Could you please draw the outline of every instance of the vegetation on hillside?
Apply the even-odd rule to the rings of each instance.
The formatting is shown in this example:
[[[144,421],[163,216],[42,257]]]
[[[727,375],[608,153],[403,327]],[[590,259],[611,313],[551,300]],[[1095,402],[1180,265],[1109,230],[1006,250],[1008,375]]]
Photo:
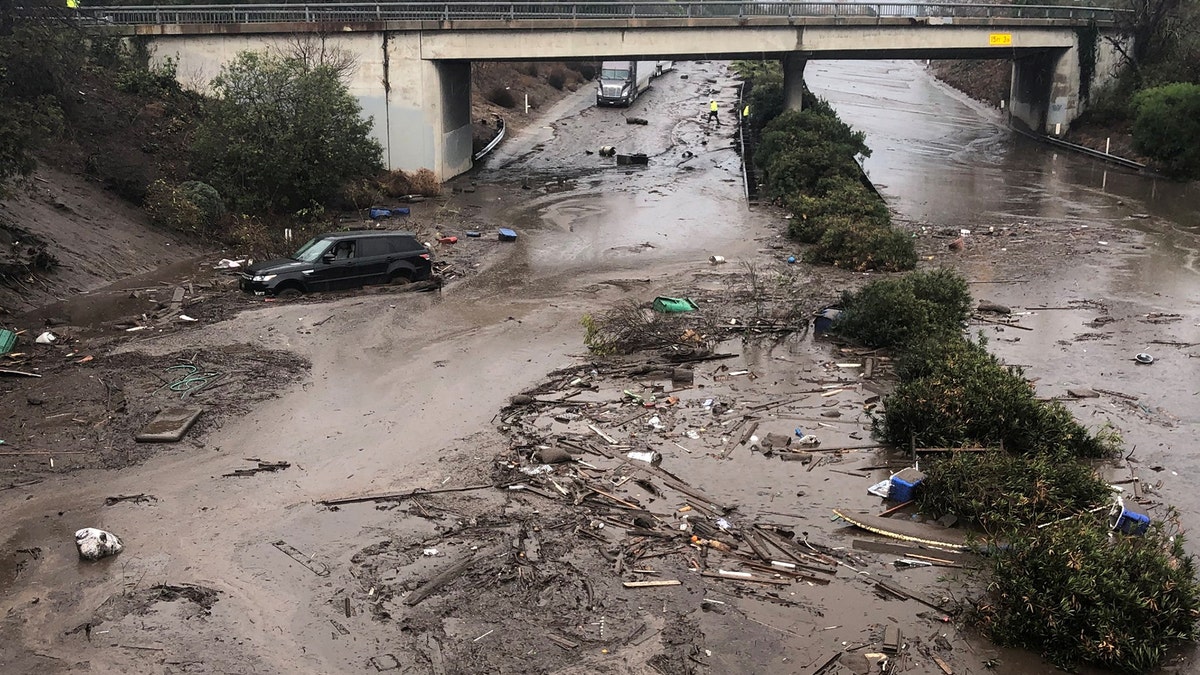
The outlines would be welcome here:
[[[1200,86],[1200,3],[1195,0],[1111,0],[1114,7],[1125,10],[1118,18],[1118,35],[1106,36],[1107,45],[1119,52],[1122,69],[1117,80],[1106,88],[1090,92],[1088,112],[1083,120],[1109,125],[1132,124],[1134,147],[1152,160],[1164,173],[1181,179],[1200,178],[1200,123],[1196,122],[1200,96],[1197,91]]]
[[[921,465],[927,476],[917,497],[921,512],[931,517],[952,515],[984,532],[991,545],[970,615],[977,626],[998,643],[1035,650],[1056,665],[1070,671],[1086,663],[1135,674],[1157,669],[1171,649],[1197,639],[1200,597],[1193,558],[1185,552],[1171,519],[1162,519],[1142,535],[1112,532],[1107,519],[1116,494],[1091,465],[1090,459],[1117,456],[1122,440],[1108,430],[1088,431],[1058,402],[1041,402],[1020,369],[1008,367],[987,351],[984,341],[969,341],[962,330],[972,302],[965,281],[954,272],[939,270],[875,281],[843,298],[844,310],[835,325],[837,332],[862,344],[898,350],[898,387],[884,399],[884,412],[876,420],[875,435],[897,447],[989,447],[989,452],[955,452],[932,456]]]
[[[753,159],[762,179],[765,196],[792,212],[788,235],[812,246],[805,255],[808,261],[862,271],[869,270],[899,271],[914,268],[917,258],[911,236],[891,226],[891,213],[865,177],[857,158],[871,155],[863,134],[843,122],[828,103],[806,91],[802,111],[785,111],[782,73],[778,63],[739,61],[734,64],[741,77],[754,81],[749,100],[751,111],[750,132],[761,137]]]

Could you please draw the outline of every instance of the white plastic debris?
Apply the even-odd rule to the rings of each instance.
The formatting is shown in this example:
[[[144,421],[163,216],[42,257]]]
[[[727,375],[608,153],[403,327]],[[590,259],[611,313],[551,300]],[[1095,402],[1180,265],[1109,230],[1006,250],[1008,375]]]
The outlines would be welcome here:
[[[35,340],[36,343],[41,344],[52,344],[57,340],[57,336],[53,332],[47,331],[39,335]]]
[[[195,318],[191,317],[187,315],[182,314],[177,318],[181,321],[186,322],[194,322],[199,321]]]
[[[85,528],[77,531],[75,535],[76,544],[81,558],[87,560],[97,560],[120,553],[124,548],[120,538],[111,533],[95,528]]]
[[[662,462],[662,455],[655,451],[631,451],[627,455],[628,458],[636,461],[646,462],[654,466],[656,466]]]
[[[524,467],[519,470],[525,474],[530,476],[534,476],[553,472],[553,467],[547,464],[543,464],[538,466]]]
[[[246,264],[247,260],[245,259],[221,259],[214,268],[217,269],[236,269],[241,267]]]
[[[885,499],[889,496],[890,492],[891,482],[890,478],[881,481],[871,486],[867,489],[868,493]]]
[[[439,552],[437,548],[424,548],[423,551],[423,555],[432,557],[437,556]]]
[[[819,439],[814,435],[808,434],[801,437],[798,442],[800,446],[814,447],[819,445],[820,443]]]
[[[653,416],[647,421],[647,426],[656,430],[660,430],[663,428],[660,416]]]

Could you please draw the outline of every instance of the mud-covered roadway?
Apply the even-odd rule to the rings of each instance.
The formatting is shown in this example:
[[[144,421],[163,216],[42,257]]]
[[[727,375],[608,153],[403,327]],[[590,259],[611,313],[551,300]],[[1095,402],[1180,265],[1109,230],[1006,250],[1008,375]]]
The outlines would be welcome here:
[[[723,319],[744,319],[756,310],[733,301],[751,282],[815,307],[863,277],[782,262],[791,250],[777,212],[745,205],[731,122],[709,129],[703,120],[710,95],[731,111],[737,86],[722,63],[694,63],[662,77],[630,110],[595,108],[587,89],[565,98],[435,206],[461,229],[515,228],[521,235],[468,277],[432,294],[371,294],[256,306],[235,315],[117,348],[101,358],[145,360],[244,346],[292,355],[310,371],[275,397],[225,416],[220,426],[124,470],[80,470],[0,491],[0,518],[11,526],[0,560],[4,613],[0,657],[4,672],[312,672],[809,673],[843,650],[828,672],[866,672],[888,625],[904,637],[903,673],[941,673],[934,656],[961,672],[981,672],[996,657],[1004,672],[1052,672],[1035,657],[988,646],[926,603],[878,594],[876,580],[886,579],[935,605],[961,592],[952,568],[897,569],[894,556],[853,549],[866,535],[831,520],[831,508],[877,511],[881,501],[865,492],[894,459],[871,449],[833,454],[817,466],[764,457],[725,432],[712,406],[735,413],[821,389],[794,404],[758,409],[759,434],[813,432],[825,449],[871,445],[865,408],[879,386],[862,378],[861,357],[803,333],[779,340],[725,343],[732,359],[694,364],[695,387],[676,390],[662,429],[619,423],[640,411],[624,391],[663,398],[671,383],[590,372],[579,319],[622,301],[686,294]],[[1146,507],[1162,501],[1182,508],[1185,527],[1200,525],[1200,506],[1184,479],[1197,469],[1185,440],[1194,439],[1197,323],[1194,207],[1160,206],[1142,181],[1013,140],[989,114],[932,84],[916,63],[810,65],[812,82],[877,149],[866,168],[917,234],[929,262],[960,266],[980,298],[1013,305],[1030,331],[982,326],[1006,360],[1024,364],[1046,397],[1085,385],[1124,393],[1072,403],[1085,424],[1114,423],[1137,447],[1136,458],[1112,472],[1140,475],[1153,489]],[[520,391],[563,397],[577,377],[595,385],[577,398],[594,406],[607,432],[660,450],[663,469],[724,508],[733,527],[767,524],[809,541],[841,562],[826,583],[755,584],[699,576],[724,564],[719,551],[688,548],[637,562],[638,570],[617,570],[609,554],[624,541],[624,519],[598,506],[519,490],[485,489],[327,507],[320,500],[355,495],[489,485],[511,478],[525,434],[591,433],[568,408],[514,419],[507,404]],[[666,527],[708,507],[669,489],[656,496],[610,480],[622,462],[586,456],[619,499],[631,495]],[[123,536],[125,552],[94,564],[78,561],[72,532],[89,525]],[[620,166],[594,153],[603,145],[651,156],[647,167]],[[468,557],[478,561],[412,605],[412,593]],[[282,471],[228,478],[248,458],[291,463]],[[244,391],[289,376],[283,368],[240,381]],[[970,228],[965,252],[950,253],[945,237]],[[625,588],[632,579],[680,580],[674,587]],[[104,504],[107,496],[153,494],[156,500]],[[1128,357],[1151,348],[1159,360],[1147,369]]]

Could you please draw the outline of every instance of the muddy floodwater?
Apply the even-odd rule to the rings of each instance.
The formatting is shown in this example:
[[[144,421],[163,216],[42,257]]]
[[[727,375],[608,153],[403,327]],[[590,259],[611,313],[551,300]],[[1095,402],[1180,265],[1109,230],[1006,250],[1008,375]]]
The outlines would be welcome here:
[[[885,626],[899,626],[909,645],[905,673],[942,673],[934,655],[966,674],[999,657],[1001,673],[1055,673],[1035,656],[992,647],[926,603],[879,596],[874,580],[888,579],[928,599],[956,589],[943,568],[896,569],[889,557],[855,550],[826,579],[754,589],[699,576],[701,550],[643,558],[638,573],[682,583],[661,588],[623,587],[605,545],[617,527],[548,495],[482,488],[404,501],[321,506],[330,497],[479,486],[508,482],[522,434],[592,434],[572,405],[591,410],[617,442],[653,443],[671,477],[725,506],[734,524],[758,523],[829,551],[848,552],[865,535],[831,519],[831,509],[878,510],[880,501],[865,492],[894,458],[867,447],[815,466],[769,459],[743,446],[712,409],[759,410],[760,433],[817,433],[824,448],[869,446],[869,388],[833,346],[806,333],[775,341],[723,344],[731,359],[695,365],[695,382],[648,428],[624,391],[646,384],[591,370],[579,320],[616,303],[689,293],[733,314],[729,292],[752,270],[801,285],[806,301],[831,300],[863,275],[783,263],[790,250],[781,213],[746,204],[732,127],[737,83],[722,62],[680,63],[628,109],[597,109],[588,87],[569,95],[502,146],[435,208],[465,229],[514,228],[520,236],[472,274],[437,293],[343,295],[325,302],[258,304],[229,318],[118,348],[120,364],[235,346],[292,353],[312,369],[282,395],[223,418],[199,438],[119,471],[81,470],[0,491],[0,519],[9,524],[0,563],[0,668],[3,672],[810,673],[833,653],[877,644]],[[1030,142],[1005,130],[1002,115],[944,88],[916,62],[811,62],[805,76],[874,149],[864,166],[903,222],[918,234],[927,264],[952,264],[970,279],[975,297],[1012,306],[1025,329],[979,324],[999,356],[1025,368],[1042,396],[1059,397],[1078,386],[1118,393],[1067,402],[1084,424],[1116,426],[1134,454],[1111,469],[1114,480],[1138,475],[1154,498],[1152,518],[1174,504],[1187,531],[1200,529],[1200,498],[1187,482],[1200,471],[1195,453],[1200,325],[1200,196],[1197,189],[1127,172]],[[609,475],[605,491],[640,500],[661,522],[680,523],[697,510]],[[90,525],[121,535],[126,552],[93,564],[78,561],[72,533]],[[551,398],[576,380],[594,383],[573,401],[515,420],[509,398],[527,390]],[[240,369],[240,390],[275,389],[290,372],[268,361]],[[477,567],[413,600],[451,561],[471,559]],[[625,166],[597,154],[604,145],[650,157],[647,166]],[[797,406],[760,407],[813,386],[825,388]],[[259,461],[290,464],[277,472],[226,476]],[[709,126],[704,118],[710,96],[722,104],[723,127]],[[825,672],[868,672],[860,653]],[[594,471],[620,471],[628,462],[601,454]],[[951,253],[941,237],[965,231],[966,250]],[[105,504],[106,497],[140,494],[156,499]],[[1187,673],[1194,655],[1182,654],[1171,665]],[[46,403],[70,411],[68,393]],[[1149,367],[1133,362],[1140,351],[1156,357]]]

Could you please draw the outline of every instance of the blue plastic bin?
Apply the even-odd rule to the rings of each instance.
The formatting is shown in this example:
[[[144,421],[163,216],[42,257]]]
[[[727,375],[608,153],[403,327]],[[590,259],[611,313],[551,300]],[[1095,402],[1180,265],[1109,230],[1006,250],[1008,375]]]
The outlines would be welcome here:
[[[1149,527],[1151,520],[1147,515],[1129,511],[1122,506],[1121,513],[1117,516],[1112,529],[1126,534],[1135,535],[1141,535],[1145,534]]]
[[[913,500],[915,496],[915,491],[925,478],[925,474],[914,468],[906,468],[892,476],[888,499],[897,502],[901,503]]]

